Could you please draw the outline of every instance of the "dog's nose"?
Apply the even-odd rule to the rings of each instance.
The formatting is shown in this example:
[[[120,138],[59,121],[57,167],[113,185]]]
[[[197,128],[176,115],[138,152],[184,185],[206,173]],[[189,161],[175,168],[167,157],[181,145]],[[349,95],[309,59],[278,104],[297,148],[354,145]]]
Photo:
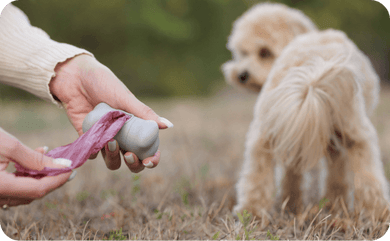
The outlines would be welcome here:
[[[245,83],[248,79],[249,77],[249,73],[246,71],[244,71],[244,72],[238,75],[238,78],[241,83]]]

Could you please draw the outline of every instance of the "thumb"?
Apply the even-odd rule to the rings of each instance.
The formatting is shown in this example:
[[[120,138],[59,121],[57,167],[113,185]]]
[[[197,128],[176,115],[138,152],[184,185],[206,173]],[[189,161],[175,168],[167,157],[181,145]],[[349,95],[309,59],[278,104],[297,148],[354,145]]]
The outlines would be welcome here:
[[[173,125],[170,121],[165,118],[161,117],[154,112],[151,108],[142,102],[138,99],[130,92],[126,97],[126,101],[120,102],[120,109],[132,114],[133,114],[138,117],[145,120],[154,120],[158,125],[160,129],[164,129],[173,127]]]
[[[70,167],[72,162],[67,159],[54,159],[45,155],[38,151],[35,151],[26,146],[21,143],[19,143],[17,147],[13,150],[9,158],[26,168],[34,170],[41,170],[45,167],[57,168],[61,168]]]

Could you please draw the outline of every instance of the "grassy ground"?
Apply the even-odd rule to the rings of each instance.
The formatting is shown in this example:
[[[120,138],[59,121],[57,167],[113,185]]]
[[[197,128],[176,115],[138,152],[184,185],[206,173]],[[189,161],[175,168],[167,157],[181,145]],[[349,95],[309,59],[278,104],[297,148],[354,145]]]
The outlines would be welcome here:
[[[301,215],[293,216],[283,212],[266,217],[254,219],[245,215],[241,221],[235,221],[230,212],[235,203],[235,193],[234,186],[242,163],[245,135],[252,117],[252,110],[256,98],[229,88],[227,88],[213,97],[201,99],[191,98],[144,101],[158,113],[172,121],[176,125],[173,129],[161,131],[160,135],[162,156],[159,167],[136,174],[130,173],[124,164],[118,171],[108,171],[100,155],[96,160],[91,160],[78,169],[75,179],[43,198],[27,206],[14,207],[7,211],[0,211],[0,223],[4,232],[13,239],[66,239],[70,240],[99,239],[276,239],[378,239],[387,231],[387,224],[374,219],[342,215],[330,215],[316,204],[308,207]],[[1,103],[0,125],[27,145],[33,148],[46,145],[51,149],[74,141],[78,136],[69,123],[64,112],[47,103]],[[387,175],[389,177],[390,147],[390,88],[384,87],[381,94],[381,102],[373,119],[379,133],[382,153]]]

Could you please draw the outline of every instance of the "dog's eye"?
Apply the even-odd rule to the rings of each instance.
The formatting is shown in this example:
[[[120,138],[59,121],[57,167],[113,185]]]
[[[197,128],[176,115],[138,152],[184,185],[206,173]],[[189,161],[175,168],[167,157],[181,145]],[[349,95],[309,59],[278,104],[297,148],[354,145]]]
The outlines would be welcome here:
[[[271,53],[269,49],[267,48],[261,48],[259,54],[261,58],[267,58],[271,57],[272,54]]]

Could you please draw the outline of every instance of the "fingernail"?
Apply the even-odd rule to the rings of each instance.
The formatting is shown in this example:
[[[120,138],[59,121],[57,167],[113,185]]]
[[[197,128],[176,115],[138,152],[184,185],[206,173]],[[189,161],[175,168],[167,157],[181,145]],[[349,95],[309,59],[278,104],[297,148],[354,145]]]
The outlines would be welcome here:
[[[72,170],[72,173],[69,177],[67,181],[68,183],[70,181],[76,176],[77,172],[76,170]]]
[[[45,146],[43,147],[44,153],[48,152],[49,148],[48,146]]]
[[[160,121],[165,124],[168,128],[171,128],[175,126],[167,119],[163,117],[159,117],[159,121]]]
[[[117,147],[116,142],[115,140],[111,140],[113,141],[109,141],[108,144],[108,148],[110,152],[114,152],[116,149],[116,145]]]
[[[143,164],[144,166],[148,168],[152,168],[153,166],[153,164],[150,160],[147,164]]]
[[[125,155],[124,157],[126,162],[131,165],[132,164],[135,162],[134,158],[132,154],[128,155]]]
[[[62,165],[68,167],[70,167],[72,165],[72,161],[68,159],[62,158],[58,158],[56,159],[55,160],[54,158],[53,163]]]

